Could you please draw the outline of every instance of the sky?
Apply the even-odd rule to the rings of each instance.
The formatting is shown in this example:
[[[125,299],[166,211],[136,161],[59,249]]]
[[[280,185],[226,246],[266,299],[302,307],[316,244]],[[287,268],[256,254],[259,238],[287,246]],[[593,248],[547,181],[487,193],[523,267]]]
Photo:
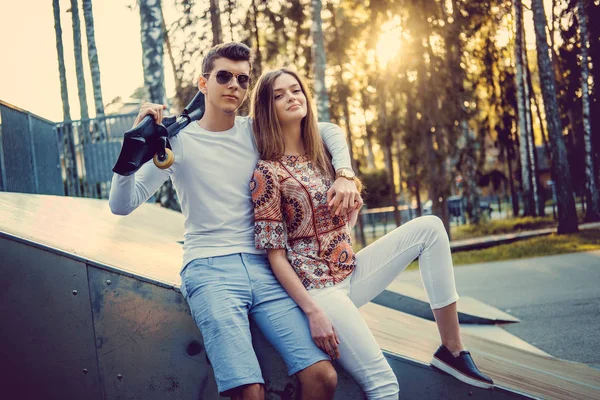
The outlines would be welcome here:
[[[0,64],[0,99],[52,121],[62,121],[62,109],[52,0],[3,1],[0,17],[0,53],[2,57]],[[117,96],[128,98],[138,86],[143,85],[139,11],[133,6],[136,0],[105,0],[92,2],[93,6],[96,46],[100,65],[101,81],[104,104],[108,103]],[[71,14],[66,12],[70,7],[70,0],[60,0],[64,54],[71,113],[73,119],[79,119],[80,111],[74,60],[72,19]],[[80,22],[82,34],[83,62],[86,78],[87,102],[91,117],[95,115],[92,84],[87,55],[87,45],[83,15],[80,10]],[[172,76],[168,75],[170,71],[166,68],[165,83],[168,95],[173,94]]]
[[[3,0],[0,16],[0,53],[2,57],[0,64],[0,99],[45,118],[57,122],[62,120],[62,107],[52,4],[52,0],[29,0],[25,1]],[[126,100],[138,87],[143,85],[139,11],[135,6],[135,0],[94,0],[93,5],[96,44],[99,60],[104,105],[119,96]],[[71,14],[66,12],[70,7],[70,0],[60,0],[64,53],[71,113],[72,119],[79,119],[80,111],[74,60],[72,19]],[[82,34],[83,63],[85,72],[87,100],[90,116],[95,116],[92,85],[88,59],[83,15],[80,10],[80,22]],[[165,69],[165,85],[168,97],[174,94],[174,85],[170,67]],[[175,18],[175,12],[165,1],[164,12],[167,24]],[[525,14],[526,30],[531,33],[530,15]],[[528,45],[532,45],[533,35],[528,34]]]

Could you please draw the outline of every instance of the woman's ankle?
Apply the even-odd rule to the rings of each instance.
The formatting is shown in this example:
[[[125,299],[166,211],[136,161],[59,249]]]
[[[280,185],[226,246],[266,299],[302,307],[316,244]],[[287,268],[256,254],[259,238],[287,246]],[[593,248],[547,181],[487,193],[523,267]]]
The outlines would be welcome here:
[[[457,357],[459,355],[461,351],[466,350],[462,343],[460,342],[448,342],[446,343],[441,343],[454,355],[452,356]]]

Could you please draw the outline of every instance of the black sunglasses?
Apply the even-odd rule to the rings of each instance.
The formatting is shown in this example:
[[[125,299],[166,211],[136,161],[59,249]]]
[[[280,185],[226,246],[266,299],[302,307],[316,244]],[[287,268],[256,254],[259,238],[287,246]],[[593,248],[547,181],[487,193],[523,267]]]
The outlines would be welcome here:
[[[233,77],[235,77],[240,87],[245,90],[248,88],[250,80],[250,76],[246,74],[239,74],[233,73],[229,71],[224,70],[220,70],[216,72],[216,80],[218,84],[224,85],[229,83]],[[206,73],[202,75],[205,77],[211,75],[211,73]]]

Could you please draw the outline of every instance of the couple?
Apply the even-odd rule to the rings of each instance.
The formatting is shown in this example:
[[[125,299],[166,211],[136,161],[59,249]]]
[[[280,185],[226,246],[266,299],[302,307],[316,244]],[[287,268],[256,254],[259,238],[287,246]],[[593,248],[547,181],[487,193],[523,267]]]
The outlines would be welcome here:
[[[432,364],[465,382],[489,389],[493,381],[480,373],[461,343],[456,306],[456,294],[448,237],[439,218],[423,217],[410,221],[354,255],[349,236],[362,202],[350,165],[348,149],[340,127],[316,121],[307,89],[301,77],[286,68],[267,73],[258,80],[252,96],[252,118],[235,116],[248,91],[251,67],[250,48],[237,42],[213,46],[204,59],[197,87],[205,94],[206,114],[170,140],[176,162],[168,169],[162,171],[149,162],[132,176],[113,175],[109,204],[114,214],[127,215],[144,202],[170,177],[176,189],[186,221],[181,290],[202,333],[220,393],[235,399],[264,399],[264,380],[250,339],[249,317],[255,322],[286,363],[290,375],[296,374],[301,384],[301,399],[332,399],[338,380],[331,361],[336,360],[355,378],[369,399],[398,399],[398,381],[357,309],[380,293],[413,259],[419,257],[421,273],[443,343],[433,357]],[[144,104],[135,123],[152,114],[158,123],[162,122],[164,105]]]

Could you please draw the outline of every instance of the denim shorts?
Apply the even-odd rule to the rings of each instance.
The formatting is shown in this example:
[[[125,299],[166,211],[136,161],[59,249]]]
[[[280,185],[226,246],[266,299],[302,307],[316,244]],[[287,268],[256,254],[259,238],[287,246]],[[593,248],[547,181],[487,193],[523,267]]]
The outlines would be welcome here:
[[[260,367],[252,345],[249,321],[250,316],[274,348],[279,352],[287,367],[290,376],[322,360],[329,360],[328,356],[313,343],[306,316],[278,282],[271,269],[266,255],[239,253],[224,256],[196,259],[187,264],[181,271],[181,291],[188,303],[193,317],[203,336],[205,348],[213,369],[219,391],[222,393],[238,386],[256,383],[264,383]]]

